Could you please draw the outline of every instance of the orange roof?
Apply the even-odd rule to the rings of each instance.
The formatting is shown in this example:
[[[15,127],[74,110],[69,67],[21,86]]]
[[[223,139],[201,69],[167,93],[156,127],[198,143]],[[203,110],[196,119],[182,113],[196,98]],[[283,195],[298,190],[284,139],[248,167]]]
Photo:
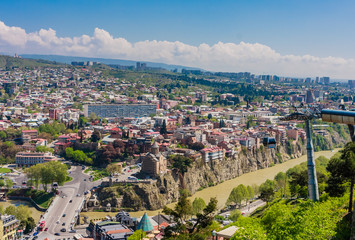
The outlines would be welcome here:
[[[37,130],[22,130],[23,134],[24,133],[37,132]]]
[[[118,233],[131,232],[131,230],[129,229],[118,229],[120,230],[116,230],[108,231],[107,234],[113,234]]]
[[[160,229],[163,227],[165,228],[170,225],[166,222],[164,222],[159,225],[159,229]],[[155,228],[153,229],[158,230],[158,225],[157,225],[153,227]]]

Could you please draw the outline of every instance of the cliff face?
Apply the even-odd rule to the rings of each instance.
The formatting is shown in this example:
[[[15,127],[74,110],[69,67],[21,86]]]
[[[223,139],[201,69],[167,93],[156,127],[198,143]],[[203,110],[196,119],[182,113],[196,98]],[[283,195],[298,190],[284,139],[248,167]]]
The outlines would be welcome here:
[[[305,145],[300,142],[295,144],[286,144],[282,146],[278,146],[274,149],[263,149],[249,150],[245,149],[229,158],[219,161],[214,161],[207,163],[200,161],[196,161],[193,165],[184,175],[183,180],[187,189],[193,194],[200,189],[237,177],[243,174],[272,166],[272,165],[284,162],[292,158],[300,157],[306,153]],[[135,210],[141,210],[145,209],[152,210],[159,209],[172,202],[177,201],[180,195],[179,190],[181,187],[181,180],[176,172],[172,171],[159,177],[155,183],[151,184],[145,184],[141,183],[126,187],[118,187],[117,190],[122,197],[123,194],[123,199],[121,207],[131,208]],[[329,147],[342,145],[350,139],[342,139],[336,132],[325,137],[325,139]],[[288,154],[291,150],[292,154]]]
[[[254,151],[244,150],[239,153],[232,156],[221,161],[214,161],[207,163],[201,161],[196,161],[193,165],[184,175],[184,181],[185,185],[190,192],[194,193],[199,189],[220,183],[220,182],[234,178],[246,173],[269,167],[271,165],[286,161],[291,158],[286,152],[286,147],[277,147],[279,148],[263,150],[259,149]],[[164,175],[159,177],[154,184],[136,184],[130,187],[129,191],[121,192],[124,194],[122,207],[128,207],[137,210],[147,209],[152,210],[159,209],[172,202],[176,201],[180,195],[179,190],[181,187],[181,180],[176,172],[172,171]],[[299,145],[295,145],[296,150],[293,157],[298,157],[305,153],[304,149]]]

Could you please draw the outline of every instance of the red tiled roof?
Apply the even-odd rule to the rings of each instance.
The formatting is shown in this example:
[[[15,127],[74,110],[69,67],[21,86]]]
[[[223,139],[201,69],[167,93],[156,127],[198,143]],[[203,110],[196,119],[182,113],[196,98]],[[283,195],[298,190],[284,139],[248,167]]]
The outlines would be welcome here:
[[[24,133],[37,132],[37,130],[22,130],[23,134]]]
[[[127,232],[131,232],[131,230],[129,229],[118,229],[120,230],[116,230],[108,231],[107,234],[124,233]]]
[[[159,225],[159,229],[165,228],[170,225],[166,222],[164,222]],[[158,225],[156,225],[155,227],[154,225],[154,230],[158,230]]]

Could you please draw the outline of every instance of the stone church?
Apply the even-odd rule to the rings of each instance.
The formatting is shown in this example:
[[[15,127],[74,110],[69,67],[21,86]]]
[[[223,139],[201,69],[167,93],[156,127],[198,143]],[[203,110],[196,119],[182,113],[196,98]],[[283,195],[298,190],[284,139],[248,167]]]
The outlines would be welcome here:
[[[141,157],[142,167],[141,172],[148,174],[153,177],[166,173],[167,169],[167,160],[159,151],[159,147],[156,141],[151,147],[151,150],[146,155]]]

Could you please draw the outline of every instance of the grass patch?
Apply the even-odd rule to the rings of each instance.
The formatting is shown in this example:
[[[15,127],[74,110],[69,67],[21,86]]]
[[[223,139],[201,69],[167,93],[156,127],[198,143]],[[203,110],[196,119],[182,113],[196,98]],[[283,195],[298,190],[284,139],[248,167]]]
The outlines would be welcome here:
[[[12,190],[8,192],[8,195],[11,196],[16,196],[29,197],[40,206],[44,208],[48,208],[51,203],[54,196],[54,194],[53,193],[49,193],[41,190],[29,189],[18,189],[16,190]]]
[[[47,193],[43,191],[37,191],[37,192],[32,198],[37,204],[44,208],[48,208],[50,205],[54,196],[53,193]]]
[[[13,171],[7,168],[0,168],[0,173],[9,173]]]
[[[73,180],[73,178],[69,176],[66,176],[66,178],[65,182],[69,182]]]
[[[105,177],[108,177],[109,175],[109,173],[105,170],[107,169],[101,168],[92,168],[91,171],[91,176],[93,176],[93,181],[96,181]]]

